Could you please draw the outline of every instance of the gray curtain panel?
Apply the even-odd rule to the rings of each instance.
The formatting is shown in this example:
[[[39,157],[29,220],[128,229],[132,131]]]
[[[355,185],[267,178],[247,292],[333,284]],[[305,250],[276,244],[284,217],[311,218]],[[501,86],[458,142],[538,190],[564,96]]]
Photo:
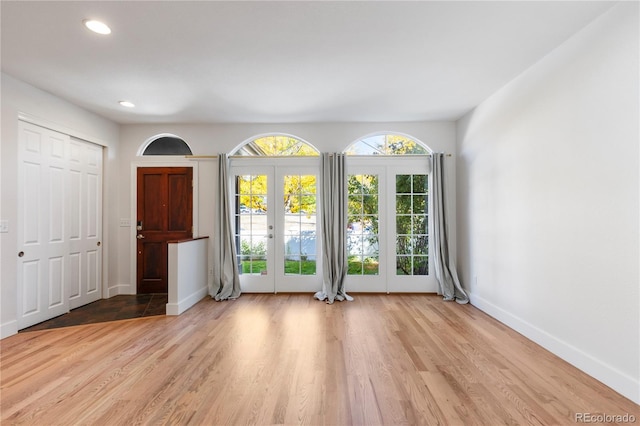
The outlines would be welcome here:
[[[219,188],[218,207],[219,233],[220,231],[219,246],[218,273],[212,291],[213,298],[218,301],[238,298],[241,294],[235,243],[234,234],[231,224],[232,213],[229,198],[228,159],[226,154],[220,154],[218,159],[219,175],[218,184]]]
[[[354,300],[345,292],[344,283],[348,269],[347,258],[346,238],[347,220],[347,180],[344,154],[336,154],[322,153],[322,218],[323,258],[323,282],[322,289],[313,296],[319,300],[326,300],[328,304],[335,301]]]
[[[448,231],[448,221],[445,194],[444,154],[439,153],[432,154],[432,182],[433,184],[432,195],[434,214],[434,233],[435,271],[437,280],[439,284],[441,293],[445,300],[454,300],[461,304],[465,304],[469,302],[469,298],[461,285],[457,274],[454,260],[449,248]]]

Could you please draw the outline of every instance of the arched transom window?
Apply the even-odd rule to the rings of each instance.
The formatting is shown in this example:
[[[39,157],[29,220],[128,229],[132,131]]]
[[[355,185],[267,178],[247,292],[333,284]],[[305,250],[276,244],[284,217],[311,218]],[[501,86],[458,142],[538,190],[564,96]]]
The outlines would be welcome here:
[[[164,134],[162,135],[158,135],[150,139],[143,147],[142,156],[166,155],[192,155],[192,151],[188,144],[181,138],[177,136],[168,134]]]
[[[290,135],[278,134],[276,135],[268,135],[259,137],[248,141],[241,145],[232,155],[245,156],[319,156],[319,151],[309,143]]]
[[[358,140],[350,145],[344,152],[348,155],[427,155],[431,152],[422,143],[410,137],[399,134],[385,134],[379,134],[371,135]]]

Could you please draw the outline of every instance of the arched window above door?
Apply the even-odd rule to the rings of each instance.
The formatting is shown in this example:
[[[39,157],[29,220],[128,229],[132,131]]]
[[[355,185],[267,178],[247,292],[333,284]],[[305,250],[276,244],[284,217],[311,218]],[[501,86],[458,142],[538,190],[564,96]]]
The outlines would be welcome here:
[[[421,142],[406,135],[386,133],[379,133],[367,136],[360,139],[351,144],[344,152],[348,155],[428,155],[432,151]]]
[[[167,155],[193,155],[192,150],[184,140],[178,136],[166,134],[162,134],[153,137],[149,139],[142,149],[142,156]]]
[[[293,136],[284,134],[273,134],[256,137],[249,140],[240,145],[231,155],[243,156],[319,156],[319,151],[309,143]]]

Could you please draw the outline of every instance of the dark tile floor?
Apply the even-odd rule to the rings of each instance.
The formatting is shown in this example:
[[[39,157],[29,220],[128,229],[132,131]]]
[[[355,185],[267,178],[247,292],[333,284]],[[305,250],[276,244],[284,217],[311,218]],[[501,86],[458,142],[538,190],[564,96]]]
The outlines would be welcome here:
[[[119,320],[166,314],[166,304],[168,301],[168,294],[142,294],[140,295],[120,295],[107,299],[102,299],[84,306],[75,309],[66,314],[57,317],[24,329],[19,332],[24,332],[80,325]]]

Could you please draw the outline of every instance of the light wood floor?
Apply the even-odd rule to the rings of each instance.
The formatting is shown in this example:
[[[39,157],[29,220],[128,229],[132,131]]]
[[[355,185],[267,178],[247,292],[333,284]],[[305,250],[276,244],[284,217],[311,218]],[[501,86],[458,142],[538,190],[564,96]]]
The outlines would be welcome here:
[[[436,424],[466,425],[531,424],[554,425],[575,424],[575,413],[633,414],[640,423],[640,407],[474,308],[442,301],[440,297],[415,295],[356,295],[355,301],[328,305],[307,295],[244,295],[236,301],[215,302],[207,298],[179,317],[156,317],[23,333],[1,340],[1,423],[34,425],[61,424],[133,425],[137,424],[254,425],[283,424],[369,425]]]

